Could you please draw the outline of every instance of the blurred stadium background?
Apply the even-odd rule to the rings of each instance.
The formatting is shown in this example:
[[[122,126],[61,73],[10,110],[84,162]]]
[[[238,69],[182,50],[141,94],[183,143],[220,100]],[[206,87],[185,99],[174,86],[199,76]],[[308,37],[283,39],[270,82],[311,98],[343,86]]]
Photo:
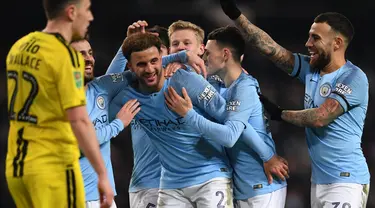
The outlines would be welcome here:
[[[374,25],[374,19],[372,13],[375,6],[375,1],[365,0],[350,1],[326,0],[316,0],[312,1],[302,0],[238,0],[238,5],[250,20],[270,34],[273,39],[286,48],[294,52],[306,53],[305,43],[309,29],[315,16],[321,12],[332,11],[343,13],[352,21],[356,31],[353,41],[347,52],[347,58],[362,69],[366,73],[370,83],[370,100],[362,142],[362,146],[372,174],[375,167],[375,141],[372,140],[375,134],[374,122],[375,114],[375,106],[372,100],[375,92],[374,87],[375,78],[373,57],[375,57],[373,35],[369,32]],[[106,1],[92,0],[92,8],[95,18],[90,27],[90,38],[96,60],[95,73],[97,77],[104,74],[109,64],[125,37],[127,26],[136,20],[147,20],[150,26],[157,24],[166,27],[174,21],[181,19],[193,22],[202,27],[207,34],[214,28],[231,24],[230,20],[223,14],[219,5],[219,0],[136,0],[132,1],[110,0]],[[8,51],[13,43],[18,39],[29,32],[43,29],[45,25],[45,19],[41,0],[24,1],[2,1],[1,6],[2,26],[0,50],[1,67],[0,74],[0,199],[0,208],[11,208],[15,206],[7,188],[4,173],[4,163],[7,147],[7,135],[8,129],[5,60]],[[310,183],[310,162],[304,135],[304,130],[285,123],[271,122],[272,131],[279,154],[289,160],[291,176],[288,182],[287,208],[302,208],[309,207]],[[290,109],[299,109],[303,108],[304,87],[297,81],[290,78],[264,57],[248,48],[243,65],[259,82],[263,93],[283,107]],[[117,191],[116,204],[121,208],[128,208],[128,185],[133,164],[131,142],[128,129],[112,140],[112,158],[115,175]],[[375,187],[371,186],[368,207],[375,207]]]

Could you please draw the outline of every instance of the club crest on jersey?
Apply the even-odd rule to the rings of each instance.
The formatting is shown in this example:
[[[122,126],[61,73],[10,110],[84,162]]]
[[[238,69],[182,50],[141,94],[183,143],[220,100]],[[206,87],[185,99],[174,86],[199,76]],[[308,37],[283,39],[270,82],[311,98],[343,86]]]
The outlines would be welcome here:
[[[96,100],[96,103],[98,107],[99,108],[103,110],[105,107],[105,100],[103,96],[98,96]]]
[[[119,81],[123,81],[123,78],[122,73],[112,73],[114,74],[110,74],[111,78],[112,78],[112,82],[115,83]]]
[[[199,99],[202,100],[207,100],[205,101],[210,102],[214,96],[215,94],[215,89],[209,85],[208,85],[199,96]]]
[[[328,97],[331,92],[331,87],[329,83],[327,83],[323,84],[320,88],[320,95],[323,97]]]
[[[238,106],[240,106],[241,102],[237,100],[233,100],[235,101],[231,101],[227,103],[226,107],[226,111],[236,111]]]

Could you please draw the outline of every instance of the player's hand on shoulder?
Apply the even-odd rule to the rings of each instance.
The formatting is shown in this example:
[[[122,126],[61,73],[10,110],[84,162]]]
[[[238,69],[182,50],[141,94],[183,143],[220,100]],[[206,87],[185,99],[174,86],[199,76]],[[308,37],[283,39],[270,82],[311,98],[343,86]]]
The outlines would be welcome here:
[[[148,23],[144,20],[137,20],[139,21],[135,22],[128,26],[127,31],[127,37],[129,37],[131,35],[138,33],[145,33],[146,31],[146,29],[145,29],[148,25]]]
[[[110,183],[106,174],[103,176],[99,175],[98,180],[98,189],[100,197],[100,207],[103,208],[110,208],[114,200],[114,193]]]
[[[196,73],[201,74],[206,78],[207,78],[207,72],[205,63],[201,57],[200,57],[195,53],[191,51],[187,51],[186,53],[188,61],[188,64],[194,69]]]
[[[122,121],[124,125],[124,127],[127,127],[135,116],[141,109],[140,104],[136,99],[132,99],[125,103],[118,113],[116,117]]]
[[[273,176],[275,176],[284,181],[288,178],[289,178],[289,173],[288,162],[283,158],[277,155],[274,155],[271,159],[266,162],[264,162],[264,168],[267,178],[270,185],[273,181]]]
[[[167,79],[173,76],[174,73],[178,70],[182,68],[185,69],[185,66],[182,64],[178,62],[174,62],[169,64],[164,68],[164,75]]]
[[[182,92],[183,96],[182,98],[172,87],[168,87],[168,92],[164,92],[165,96],[166,103],[169,108],[170,109],[175,112],[179,115],[183,117],[185,117],[188,111],[193,108],[192,102],[185,88],[182,88]]]

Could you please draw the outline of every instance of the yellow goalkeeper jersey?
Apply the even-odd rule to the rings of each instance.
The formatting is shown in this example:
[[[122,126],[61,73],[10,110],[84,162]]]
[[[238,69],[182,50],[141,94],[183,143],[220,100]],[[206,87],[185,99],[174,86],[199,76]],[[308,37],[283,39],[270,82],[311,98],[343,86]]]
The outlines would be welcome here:
[[[8,112],[10,124],[6,162],[6,175],[17,177],[24,175],[59,170],[65,171],[67,167],[78,161],[79,153],[78,145],[66,115],[66,109],[86,104],[83,77],[85,63],[82,56],[69,45],[60,34],[53,34],[41,32],[33,32],[19,39],[9,51],[6,62],[8,99]]]

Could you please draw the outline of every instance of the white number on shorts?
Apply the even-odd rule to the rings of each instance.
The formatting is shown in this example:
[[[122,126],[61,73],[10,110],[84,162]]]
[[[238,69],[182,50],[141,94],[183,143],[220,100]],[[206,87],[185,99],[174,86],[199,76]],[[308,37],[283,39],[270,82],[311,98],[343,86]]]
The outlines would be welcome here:
[[[342,206],[342,208],[351,208],[351,205],[348,203],[343,203]],[[334,202],[331,204],[335,206],[332,208],[339,208],[340,202]]]
[[[224,193],[221,191],[217,191],[216,193],[216,197],[217,196],[221,195],[221,198],[217,205],[217,208],[225,208],[224,204],[223,206],[222,203],[224,199]]]

